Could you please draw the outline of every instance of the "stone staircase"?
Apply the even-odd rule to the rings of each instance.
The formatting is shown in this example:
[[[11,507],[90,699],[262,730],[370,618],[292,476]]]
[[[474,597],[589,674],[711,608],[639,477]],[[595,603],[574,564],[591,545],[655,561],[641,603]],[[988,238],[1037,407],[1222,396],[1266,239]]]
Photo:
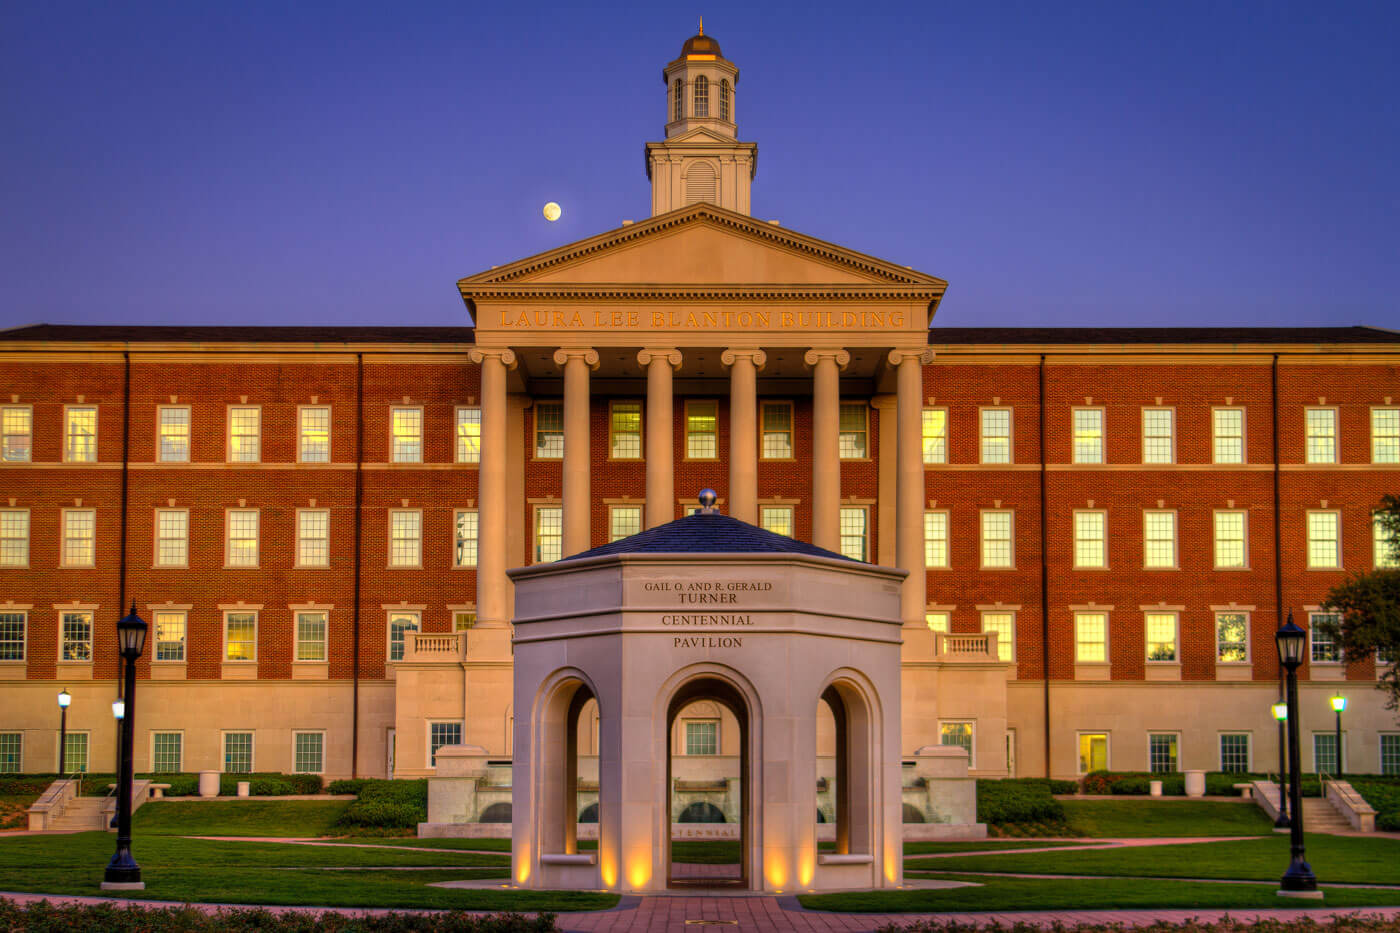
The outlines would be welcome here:
[[[1303,798],[1303,822],[1305,833],[1341,833],[1354,831],[1352,825],[1326,798]]]
[[[76,797],[69,802],[58,817],[50,821],[46,828],[50,831],[64,831],[68,832],[106,830],[110,815],[107,798],[99,797]]]

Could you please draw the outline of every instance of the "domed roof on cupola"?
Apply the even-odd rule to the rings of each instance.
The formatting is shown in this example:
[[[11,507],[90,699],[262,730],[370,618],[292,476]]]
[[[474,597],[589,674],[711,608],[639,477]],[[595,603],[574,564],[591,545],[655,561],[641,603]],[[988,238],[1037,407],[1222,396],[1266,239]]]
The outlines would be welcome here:
[[[723,57],[718,43],[714,38],[704,35],[702,31],[688,39],[684,43],[680,57],[684,58],[694,54],[703,55],[712,55],[718,57]]]

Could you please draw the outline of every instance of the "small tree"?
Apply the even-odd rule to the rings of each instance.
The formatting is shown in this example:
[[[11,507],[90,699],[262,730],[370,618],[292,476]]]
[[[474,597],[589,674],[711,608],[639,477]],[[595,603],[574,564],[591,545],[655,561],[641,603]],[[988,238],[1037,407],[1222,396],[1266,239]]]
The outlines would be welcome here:
[[[1378,688],[1389,694],[1387,708],[1400,710],[1400,496],[1392,494],[1384,496],[1376,513],[1384,546],[1377,562],[1384,565],[1369,572],[1356,572],[1329,592],[1321,608],[1337,615],[1337,622],[1319,622],[1319,628],[1335,637],[1347,660],[1361,660],[1374,656],[1381,673]]]

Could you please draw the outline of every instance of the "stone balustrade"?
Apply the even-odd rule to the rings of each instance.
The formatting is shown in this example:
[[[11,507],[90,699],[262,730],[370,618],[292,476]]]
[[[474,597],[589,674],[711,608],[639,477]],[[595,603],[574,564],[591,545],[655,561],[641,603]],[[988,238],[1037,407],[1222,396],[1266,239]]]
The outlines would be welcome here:
[[[406,641],[403,661],[411,663],[438,662],[456,663],[464,661],[466,657],[466,633],[427,633],[416,632],[410,633]]]

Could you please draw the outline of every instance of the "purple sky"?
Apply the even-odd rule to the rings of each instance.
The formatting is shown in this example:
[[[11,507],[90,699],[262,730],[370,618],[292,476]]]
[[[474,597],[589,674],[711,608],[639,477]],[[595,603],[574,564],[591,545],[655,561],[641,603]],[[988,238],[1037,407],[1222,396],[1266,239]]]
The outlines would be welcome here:
[[[1392,292],[1400,266],[1400,3],[1285,2],[784,4],[710,3],[682,11],[642,4],[225,2],[8,3],[0,9],[0,323],[465,324],[455,279],[649,215],[642,143],[661,137],[665,108],[661,69],[694,30],[696,12],[742,72],[736,99],[741,138],[759,143],[754,215],[943,277],[951,283],[936,322],[949,325],[1400,324]],[[539,211],[547,199],[563,204],[564,219],[549,225]]]

